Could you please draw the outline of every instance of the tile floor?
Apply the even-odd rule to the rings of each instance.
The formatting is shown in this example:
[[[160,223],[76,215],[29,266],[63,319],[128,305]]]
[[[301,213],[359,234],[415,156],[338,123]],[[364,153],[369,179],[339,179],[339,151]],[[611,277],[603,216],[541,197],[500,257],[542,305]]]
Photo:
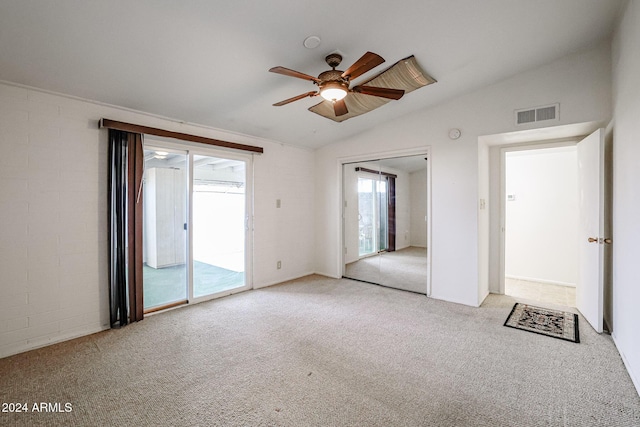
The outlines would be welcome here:
[[[187,299],[186,265],[182,265],[157,269],[149,267],[145,264],[143,268],[143,280],[144,308],[147,309]],[[243,286],[245,285],[244,272],[237,272],[194,260],[194,297],[199,297]]]
[[[556,285],[516,279],[505,278],[505,294],[513,297],[526,299],[571,307],[575,307],[576,304],[575,287]]]

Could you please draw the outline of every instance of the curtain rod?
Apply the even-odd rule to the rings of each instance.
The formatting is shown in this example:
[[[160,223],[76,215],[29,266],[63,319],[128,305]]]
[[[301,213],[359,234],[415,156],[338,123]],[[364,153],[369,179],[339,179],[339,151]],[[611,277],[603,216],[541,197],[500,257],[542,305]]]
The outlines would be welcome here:
[[[360,167],[356,167],[355,170],[374,174],[379,175],[377,174],[381,175],[394,178],[397,178],[397,175],[380,171],[378,171],[366,168]]]
[[[172,138],[187,141],[206,144],[220,147],[229,148],[258,153],[264,153],[263,147],[248,145],[237,143],[224,141],[200,136],[177,132],[156,128],[133,124],[101,118],[99,122],[99,127],[143,134]]]

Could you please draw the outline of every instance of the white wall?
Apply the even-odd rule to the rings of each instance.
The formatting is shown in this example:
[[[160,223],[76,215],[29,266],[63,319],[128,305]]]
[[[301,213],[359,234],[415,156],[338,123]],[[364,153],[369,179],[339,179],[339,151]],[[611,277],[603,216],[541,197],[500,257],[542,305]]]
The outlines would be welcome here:
[[[640,249],[640,199],[638,195],[640,147],[640,85],[637,80],[640,73],[640,56],[637,51],[640,44],[640,1],[633,0],[628,3],[622,20],[615,35],[613,46],[613,89],[614,111],[613,173],[613,338],[633,380],[640,393],[640,319],[637,312],[640,304],[640,265],[639,259]]]
[[[103,117],[264,147],[266,153],[255,156],[255,228],[254,287],[260,287],[314,272],[314,169],[313,152],[268,141],[163,119],[145,114],[0,83],[0,264],[0,357],[108,328],[108,262],[107,185],[108,169],[107,130],[98,130],[97,121]],[[282,199],[282,208],[276,209],[276,198]],[[276,270],[276,260],[282,260],[282,270]]]
[[[478,136],[520,130],[514,126],[514,109],[560,102],[561,110],[559,125],[597,120],[604,121],[610,116],[610,52],[608,43],[587,52],[577,53],[433,108],[417,112],[396,121],[378,126],[367,132],[324,147],[317,151],[316,166],[317,175],[316,184],[317,205],[316,244],[324,249],[317,254],[317,271],[330,276],[338,276],[341,269],[339,247],[340,237],[339,158],[352,156],[431,147],[432,243],[432,297],[477,306],[487,293],[478,283],[487,283],[487,271],[480,279],[479,259],[486,259],[487,245],[481,246],[478,238],[480,217],[477,203],[480,197]],[[462,130],[462,137],[453,141],[447,137],[449,129],[454,127]],[[387,105],[369,114],[383,114]],[[540,123],[523,127],[541,127]]]
[[[578,262],[577,248],[578,236],[577,224],[579,216],[577,180],[577,152],[576,146],[506,152],[505,178],[507,195],[512,195],[515,199],[506,201],[505,254],[505,276],[562,285],[574,286],[577,282]]]
[[[264,287],[309,274],[314,272],[316,247],[315,242],[315,168],[313,151],[276,143],[263,144],[266,153],[255,158],[254,171],[254,288]],[[282,270],[276,270],[277,261],[282,261]],[[276,207],[276,199],[281,199],[281,208]]]
[[[427,169],[410,173],[410,246],[427,248],[427,223],[426,219],[427,211]]]

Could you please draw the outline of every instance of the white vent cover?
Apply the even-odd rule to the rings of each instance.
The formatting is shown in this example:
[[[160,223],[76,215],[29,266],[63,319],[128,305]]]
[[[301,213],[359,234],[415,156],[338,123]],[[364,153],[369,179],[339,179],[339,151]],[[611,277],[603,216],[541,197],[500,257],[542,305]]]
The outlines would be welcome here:
[[[559,121],[559,103],[526,109],[520,109],[515,111],[515,124],[518,125],[543,121]]]

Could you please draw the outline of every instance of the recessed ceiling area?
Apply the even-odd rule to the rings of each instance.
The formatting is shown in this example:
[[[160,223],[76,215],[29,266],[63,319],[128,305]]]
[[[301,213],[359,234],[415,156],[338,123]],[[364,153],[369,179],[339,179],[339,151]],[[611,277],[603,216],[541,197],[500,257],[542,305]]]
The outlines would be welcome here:
[[[320,8],[316,1],[243,1],[231,2],[150,0],[103,2],[56,1],[7,1],[0,3],[0,80],[89,99],[185,121],[305,147],[316,148],[371,129],[377,125],[432,106],[575,52],[586,50],[608,39],[623,0],[459,0],[432,0],[324,2]],[[317,100],[307,99],[282,107],[273,107],[272,103],[309,90],[306,82],[286,79],[267,71],[278,64],[315,75],[326,70],[325,55],[339,50],[346,64],[351,64],[368,51],[377,53],[386,60],[381,69],[411,55],[438,83],[414,92],[379,109],[338,124],[307,111]],[[304,41],[312,34],[322,42],[314,49],[305,48]],[[353,83],[369,79],[373,73],[366,73]]]

